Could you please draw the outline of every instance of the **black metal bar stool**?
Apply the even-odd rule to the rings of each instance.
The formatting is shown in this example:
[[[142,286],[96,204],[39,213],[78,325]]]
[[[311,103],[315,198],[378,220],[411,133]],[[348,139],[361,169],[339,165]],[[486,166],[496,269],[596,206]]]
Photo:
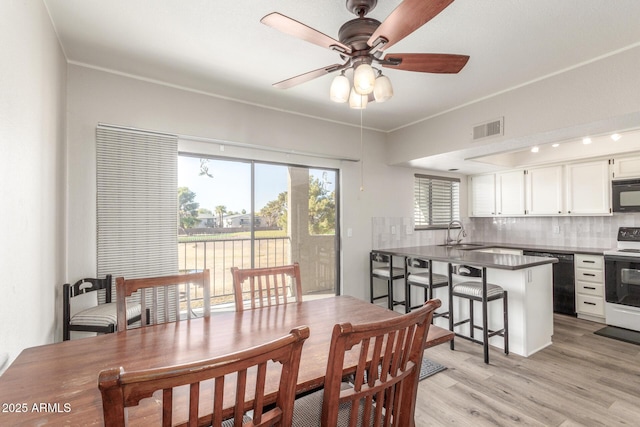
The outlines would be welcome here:
[[[395,305],[401,305],[405,304],[405,301],[395,301],[393,297],[393,282],[396,280],[405,278],[405,268],[393,267],[393,256],[385,254],[373,251],[370,254],[370,302],[372,303],[376,300],[387,298],[388,303],[388,307],[391,311]],[[374,278],[386,281],[387,285],[387,293],[383,295],[374,296]]]
[[[453,286],[449,286],[449,328],[452,332],[456,326],[469,323],[470,336],[455,333],[460,337],[483,345],[484,351],[484,362],[489,364],[489,338],[500,335],[504,340],[504,353],[509,355],[508,334],[508,292],[498,285],[487,283],[486,274],[486,267],[478,268],[465,265],[454,265],[450,263],[448,275],[449,282]],[[489,330],[488,319],[488,302],[503,298],[503,328],[498,330]],[[453,304],[453,297],[465,298],[469,300],[469,318],[455,322]],[[482,326],[474,325],[474,301],[482,302]],[[466,281],[453,285],[452,278],[454,274],[471,277],[481,277],[481,281]],[[482,341],[475,338],[474,333],[475,329],[481,330],[483,335]],[[450,342],[451,349],[454,349],[454,341]]]
[[[411,304],[411,286],[421,287],[424,291],[424,303],[428,300],[433,299],[434,289],[440,288],[448,286],[449,281],[447,276],[442,274],[433,273],[432,266],[432,260],[428,260],[417,258],[413,258],[407,257],[405,265],[405,310],[407,313],[414,309],[420,308],[424,304],[420,304],[413,306]],[[448,316],[448,312],[433,313],[433,318]]]

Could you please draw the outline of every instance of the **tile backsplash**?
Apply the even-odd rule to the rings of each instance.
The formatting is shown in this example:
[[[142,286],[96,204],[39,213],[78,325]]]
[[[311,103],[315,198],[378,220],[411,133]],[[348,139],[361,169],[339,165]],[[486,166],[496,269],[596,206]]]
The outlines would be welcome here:
[[[617,229],[622,226],[640,227],[640,214],[615,214],[611,216],[581,217],[531,217],[467,218],[462,221],[468,236],[463,241],[470,242],[512,243],[521,244],[599,248],[612,248],[616,246]],[[372,219],[372,235],[373,249],[441,244],[445,242],[447,230],[414,230],[412,218],[385,217]],[[451,231],[452,237],[456,236],[459,230]]]
[[[374,217],[372,220],[372,239],[373,249],[434,245],[445,243],[447,230],[425,230],[415,231],[413,218],[397,217]],[[456,236],[460,230],[456,229],[451,231],[452,238]],[[468,220],[463,222],[464,227],[468,230],[470,223]],[[470,234],[467,230],[468,235],[464,240],[469,241]]]

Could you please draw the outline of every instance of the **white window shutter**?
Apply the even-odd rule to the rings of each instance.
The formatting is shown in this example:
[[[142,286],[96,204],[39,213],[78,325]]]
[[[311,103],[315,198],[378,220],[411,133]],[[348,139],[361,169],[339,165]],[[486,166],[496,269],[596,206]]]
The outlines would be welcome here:
[[[460,220],[460,210],[459,193],[460,181],[456,178],[439,177],[416,174],[414,178],[414,220],[416,228],[430,228],[446,226],[451,220]]]
[[[98,278],[111,273],[113,277],[138,278],[178,274],[177,233],[177,156],[178,152],[176,136],[128,130],[114,127],[98,126],[96,134],[97,164],[97,255]]]

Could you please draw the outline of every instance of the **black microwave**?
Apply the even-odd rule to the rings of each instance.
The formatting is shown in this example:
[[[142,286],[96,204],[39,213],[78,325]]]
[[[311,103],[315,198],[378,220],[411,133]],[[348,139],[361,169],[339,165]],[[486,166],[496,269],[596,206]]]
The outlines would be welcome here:
[[[640,212],[640,179],[630,179],[628,180],[620,180],[612,181],[612,205],[614,212]]]

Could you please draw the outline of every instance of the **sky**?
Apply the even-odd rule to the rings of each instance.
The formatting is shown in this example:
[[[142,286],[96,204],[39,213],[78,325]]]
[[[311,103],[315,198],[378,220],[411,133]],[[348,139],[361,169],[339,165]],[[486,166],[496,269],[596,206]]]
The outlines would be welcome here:
[[[210,159],[205,162],[212,177],[200,174],[200,159],[196,157],[178,156],[178,187],[187,187],[196,194],[196,201],[201,207],[215,212],[215,207],[219,205],[225,206],[227,211],[240,212],[244,209],[250,213],[251,201],[251,164],[247,162]],[[288,183],[288,177],[287,166],[256,163],[255,170],[256,177],[255,194],[256,211],[260,211],[269,201],[277,199],[279,193],[287,191]],[[327,187],[332,192],[335,186],[335,175],[334,171],[329,171]],[[324,170],[311,169],[311,175],[322,179]]]

